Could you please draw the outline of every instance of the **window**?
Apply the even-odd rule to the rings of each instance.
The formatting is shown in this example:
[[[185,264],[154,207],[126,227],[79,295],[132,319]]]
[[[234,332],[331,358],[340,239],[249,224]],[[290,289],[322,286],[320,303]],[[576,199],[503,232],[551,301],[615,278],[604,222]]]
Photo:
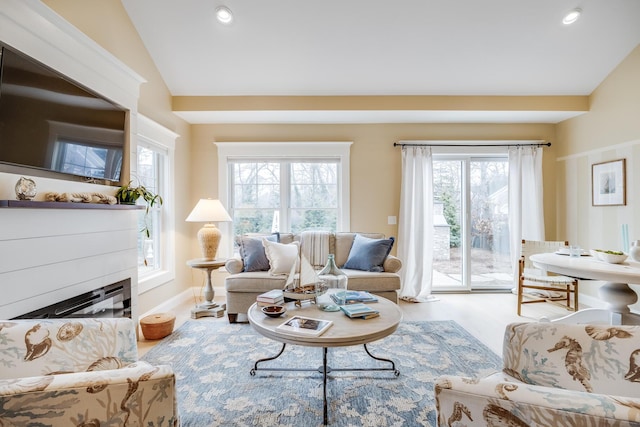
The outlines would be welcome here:
[[[257,161],[229,160],[231,193],[229,208],[233,221],[235,235],[256,232],[261,233],[285,230],[297,233],[307,229],[336,231],[339,210],[338,189],[338,169],[339,159],[277,160]]]
[[[298,232],[308,229],[322,229],[336,231],[349,231],[349,158],[350,142],[311,142],[265,143],[217,143],[219,164],[219,197],[233,218],[233,226],[222,232],[235,235],[254,232]],[[231,253],[233,239],[228,239],[226,247],[227,253]]]
[[[167,129],[144,117],[138,115],[138,128],[135,169],[132,173],[132,178],[163,198],[164,203],[160,205],[156,204],[147,211],[143,210],[139,211],[138,225],[139,230],[148,229],[148,233],[141,232],[138,236],[138,288],[141,293],[174,279],[175,277],[173,232],[171,232],[174,215],[173,190],[172,180],[174,147],[177,135]]]
[[[155,204],[144,211],[139,211],[138,230],[147,230],[147,232],[141,232],[138,241],[138,261],[139,277],[160,269],[162,259],[161,242],[161,233],[163,216],[162,205]],[[161,196],[164,192],[163,178],[167,175],[165,171],[167,160],[164,150],[151,146],[139,144],[137,148],[137,180],[150,191]],[[144,200],[138,198],[138,204],[147,206]]]

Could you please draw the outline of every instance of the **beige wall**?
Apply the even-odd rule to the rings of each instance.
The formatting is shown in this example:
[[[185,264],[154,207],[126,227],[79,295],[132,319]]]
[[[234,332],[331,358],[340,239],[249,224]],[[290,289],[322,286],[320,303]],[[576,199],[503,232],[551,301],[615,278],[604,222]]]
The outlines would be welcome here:
[[[352,141],[351,156],[351,231],[377,231],[389,236],[397,236],[397,225],[387,225],[387,216],[398,216],[401,180],[401,152],[399,147],[394,147],[393,143],[401,140],[440,139],[452,140],[461,139],[541,139],[551,141],[555,140],[554,125],[477,125],[443,124],[364,124],[360,125],[194,125],[192,134],[193,164],[191,179],[195,193],[217,196],[217,177],[215,167],[218,160],[214,141],[226,142],[324,141]],[[545,150],[544,158],[545,180],[545,202],[553,208],[555,197],[555,145]],[[555,231],[554,209],[548,209],[546,215],[547,233],[553,235]]]
[[[640,139],[640,48],[636,49],[600,86],[591,97],[591,112],[555,126],[546,124],[499,125],[452,124],[306,125],[189,125],[171,113],[171,96],[119,0],[102,0],[98,2],[79,2],[75,0],[44,0],[49,6],[148,80],[142,85],[139,112],[181,135],[177,143],[175,176],[176,200],[176,281],[142,295],[139,301],[142,313],[191,285],[194,276],[185,266],[185,260],[197,256],[198,251],[194,236],[199,226],[182,221],[200,197],[218,197],[215,141],[353,141],[351,156],[351,230],[379,230],[388,235],[397,235],[397,227],[387,225],[387,215],[398,215],[401,161],[399,148],[394,148],[393,143],[400,140],[435,139],[542,139],[552,141],[553,146],[544,150],[545,221],[547,238],[569,239],[584,245],[615,245],[620,223],[629,223],[631,238],[640,238],[640,227],[635,199],[638,190],[632,171],[638,164],[638,147],[629,145],[607,150],[602,148]],[[594,208],[590,206],[590,165],[595,158],[606,159],[621,157],[628,158],[628,206],[618,208]]]
[[[636,172],[640,166],[640,45],[599,85],[590,97],[591,108],[589,113],[561,123],[557,126],[557,138],[559,143],[557,168],[558,168],[557,228],[558,237],[578,243],[584,248],[629,249],[622,248],[621,225],[628,224],[630,240],[640,239],[640,173]],[[627,206],[593,207],[591,197],[591,164],[626,158],[627,174]],[[598,288],[591,282],[583,282],[581,292],[595,297]]]
[[[190,136],[190,126],[171,111],[171,95],[133,26],[119,0],[84,1],[68,0],[44,0],[47,5],[147,80],[141,87],[141,92],[138,108],[139,113],[146,116],[180,135],[176,143],[175,162],[175,186],[176,280],[140,295],[138,311],[142,314],[191,286],[192,276],[186,264],[186,260],[195,257],[197,253],[190,251],[192,238],[196,232],[191,224],[186,224],[184,220],[195,203],[189,190]]]

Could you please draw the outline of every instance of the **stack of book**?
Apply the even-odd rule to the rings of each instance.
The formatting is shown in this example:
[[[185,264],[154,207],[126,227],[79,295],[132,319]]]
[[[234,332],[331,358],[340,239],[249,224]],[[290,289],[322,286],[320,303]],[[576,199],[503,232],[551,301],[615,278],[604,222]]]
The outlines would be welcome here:
[[[280,305],[284,304],[284,300],[283,291],[278,289],[275,289],[259,295],[256,300],[258,306],[263,306]]]
[[[343,304],[368,303],[373,302],[378,302],[378,298],[366,291],[356,291],[348,290],[346,291],[341,291],[331,294],[331,297],[335,303],[340,305]]]
[[[357,318],[368,319],[380,316],[379,315],[379,312],[368,305],[363,303],[354,303],[340,306],[340,308],[344,313],[346,315],[351,318]]]

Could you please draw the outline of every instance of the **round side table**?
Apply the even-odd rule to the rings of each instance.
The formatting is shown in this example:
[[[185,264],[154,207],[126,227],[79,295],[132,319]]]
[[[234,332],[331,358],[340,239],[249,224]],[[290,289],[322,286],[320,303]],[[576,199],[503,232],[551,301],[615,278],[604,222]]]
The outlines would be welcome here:
[[[217,307],[218,305],[212,301],[215,295],[214,292],[211,279],[211,272],[225,265],[227,259],[221,259],[207,260],[202,258],[187,260],[187,265],[192,268],[199,269],[206,271],[206,284],[204,292],[204,295],[206,302],[199,305],[197,309],[196,308],[197,313],[192,313],[192,317],[194,314],[200,317],[206,315],[207,311]]]

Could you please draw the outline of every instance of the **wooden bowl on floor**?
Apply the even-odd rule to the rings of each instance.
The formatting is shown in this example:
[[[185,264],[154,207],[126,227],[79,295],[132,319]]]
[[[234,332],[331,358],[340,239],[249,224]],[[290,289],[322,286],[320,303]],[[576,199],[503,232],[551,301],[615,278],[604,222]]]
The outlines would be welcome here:
[[[140,324],[143,335],[147,340],[157,340],[165,337],[171,334],[173,330],[175,322],[175,315],[168,313],[160,313],[154,314],[145,317],[140,320]]]

